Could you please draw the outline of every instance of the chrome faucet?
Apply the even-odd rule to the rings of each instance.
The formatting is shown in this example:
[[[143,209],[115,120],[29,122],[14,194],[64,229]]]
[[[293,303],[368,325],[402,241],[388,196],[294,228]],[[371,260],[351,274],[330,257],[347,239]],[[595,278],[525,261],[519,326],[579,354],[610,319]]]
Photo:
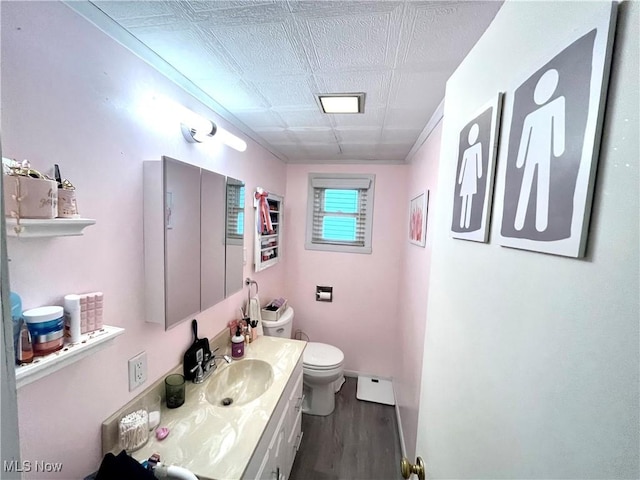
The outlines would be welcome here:
[[[216,370],[217,366],[215,361],[218,357],[224,359],[227,363],[231,363],[231,358],[227,355],[215,355],[215,352],[219,350],[216,348],[211,355],[205,357],[203,361],[199,363],[192,369],[191,368],[191,373],[195,373],[195,376],[193,380],[193,384],[198,384],[202,383]]]

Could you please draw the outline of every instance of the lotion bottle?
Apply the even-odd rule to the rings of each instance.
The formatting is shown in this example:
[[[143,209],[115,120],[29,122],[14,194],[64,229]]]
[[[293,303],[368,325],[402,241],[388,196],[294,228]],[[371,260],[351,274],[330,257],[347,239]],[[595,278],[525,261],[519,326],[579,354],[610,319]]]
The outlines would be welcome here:
[[[64,297],[65,328],[70,339],[71,343],[78,343],[81,339],[81,312],[80,295],[70,294]]]
[[[245,340],[244,336],[242,334],[241,328],[238,324],[235,335],[231,338],[232,344],[232,359],[239,359],[243,358],[244,354]]]

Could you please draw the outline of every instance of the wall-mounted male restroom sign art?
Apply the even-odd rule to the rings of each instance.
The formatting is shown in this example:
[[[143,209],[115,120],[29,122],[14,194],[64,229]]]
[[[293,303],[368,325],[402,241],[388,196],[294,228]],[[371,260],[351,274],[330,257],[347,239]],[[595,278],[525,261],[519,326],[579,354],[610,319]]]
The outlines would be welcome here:
[[[459,141],[451,230],[451,237],[482,242],[486,242],[488,237],[495,164],[502,99],[501,92],[492,101],[480,108],[460,130]]]
[[[594,187],[609,71],[616,9],[616,4],[606,4],[607,15],[599,16],[587,25],[576,26],[577,38],[526,78],[511,94],[507,94],[505,105],[505,117],[510,116],[504,138],[508,143],[505,162],[500,168],[504,186],[500,232],[500,245],[573,257],[584,257]]]

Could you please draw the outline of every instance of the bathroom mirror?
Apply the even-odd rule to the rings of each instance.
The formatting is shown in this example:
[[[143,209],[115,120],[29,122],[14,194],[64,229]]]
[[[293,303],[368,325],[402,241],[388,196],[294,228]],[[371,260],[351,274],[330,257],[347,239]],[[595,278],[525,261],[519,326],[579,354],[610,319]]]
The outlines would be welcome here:
[[[163,323],[167,329],[190,318],[220,302],[227,296],[242,289],[244,237],[244,182],[167,157],[162,157],[162,161],[144,162],[144,236],[146,321],[156,323]]]
[[[201,266],[200,245],[200,168],[164,156],[164,178],[166,203],[164,235],[165,239],[165,290],[164,295],[165,305],[166,327],[169,328],[180,321],[201,311],[199,274]]]
[[[226,278],[225,291],[227,296],[239,291],[243,288],[244,239],[244,222],[245,216],[244,212],[245,202],[245,184],[241,181],[227,176],[226,189],[226,232],[225,236],[226,256]]]
[[[200,239],[201,267],[200,271],[201,281],[201,299],[200,310],[204,310],[222,301],[225,297],[225,236],[224,232],[225,218],[225,176],[206,170],[201,168],[201,204]]]

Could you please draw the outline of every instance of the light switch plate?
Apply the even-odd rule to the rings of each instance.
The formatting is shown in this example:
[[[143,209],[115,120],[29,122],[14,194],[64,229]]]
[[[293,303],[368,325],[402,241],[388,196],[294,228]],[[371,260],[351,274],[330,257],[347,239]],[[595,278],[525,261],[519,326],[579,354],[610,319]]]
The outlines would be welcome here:
[[[147,378],[147,359],[146,352],[144,351],[128,360],[129,382],[129,392],[135,389],[146,382]]]

